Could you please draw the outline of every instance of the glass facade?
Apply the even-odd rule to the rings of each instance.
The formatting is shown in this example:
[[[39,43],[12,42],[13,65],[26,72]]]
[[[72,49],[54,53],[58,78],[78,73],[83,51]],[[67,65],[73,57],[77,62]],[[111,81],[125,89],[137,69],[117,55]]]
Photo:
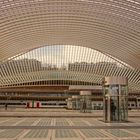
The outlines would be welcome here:
[[[128,96],[127,85],[111,84],[113,85],[104,85],[104,121],[107,122],[123,121],[127,121],[128,115]]]
[[[80,110],[80,99],[74,99],[72,102],[72,109],[75,110]]]
[[[90,113],[92,109],[92,107],[91,96],[89,95],[82,95],[80,101],[80,112],[86,113],[84,112],[86,112]]]

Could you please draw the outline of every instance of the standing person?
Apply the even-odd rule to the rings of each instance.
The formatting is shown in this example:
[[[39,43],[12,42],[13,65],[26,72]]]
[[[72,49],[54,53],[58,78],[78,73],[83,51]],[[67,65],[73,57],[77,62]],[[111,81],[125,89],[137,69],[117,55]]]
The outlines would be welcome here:
[[[86,111],[86,102],[83,103],[83,109],[85,113]]]
[[[111,120],[114,121],[115,119],[116,106],[115,105],[113,101],[111,101]]]
[[[6,102],[5,107],[5,109],[6,111],[8,106]]]

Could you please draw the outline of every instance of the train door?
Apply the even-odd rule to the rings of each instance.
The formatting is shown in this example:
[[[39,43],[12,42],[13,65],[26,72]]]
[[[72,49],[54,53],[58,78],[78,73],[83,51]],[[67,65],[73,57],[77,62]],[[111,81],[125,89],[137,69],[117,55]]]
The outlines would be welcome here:
[[[27,102],[27,108],[30,108],[30,104],[31,103]]]
[[[39,108],[40,106],[40,102],[36,102],[36,107]]]

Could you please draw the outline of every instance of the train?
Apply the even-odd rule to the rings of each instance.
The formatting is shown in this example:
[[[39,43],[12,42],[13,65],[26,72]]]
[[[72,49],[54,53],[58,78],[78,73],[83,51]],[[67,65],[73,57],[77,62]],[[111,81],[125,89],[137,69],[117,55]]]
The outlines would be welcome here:
[[[0,108],[6,108],[4,107],[9,108],[63,108],[67,106],[66,102],[64,101],[28,101],[12,100],[0,100]]]
[[[33,100],[29,101],[13,100],[0,100],[0,108],[67,108],[67,102],[65,101],[31,101]],[[128,109],[140,109],[140,98],[139,98],[134,101],[129,101],[128,104]],[[92,101],[91,106],[92,104],[92,109],[95,110],[103,110],[103,101]]]

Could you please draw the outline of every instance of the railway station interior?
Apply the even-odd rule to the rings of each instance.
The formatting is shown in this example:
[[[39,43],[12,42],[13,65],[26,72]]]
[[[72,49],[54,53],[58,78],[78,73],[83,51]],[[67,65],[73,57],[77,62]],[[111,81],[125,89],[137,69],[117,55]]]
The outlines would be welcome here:
[[[140,140],[140,0],[0,0],[0,140]]]

